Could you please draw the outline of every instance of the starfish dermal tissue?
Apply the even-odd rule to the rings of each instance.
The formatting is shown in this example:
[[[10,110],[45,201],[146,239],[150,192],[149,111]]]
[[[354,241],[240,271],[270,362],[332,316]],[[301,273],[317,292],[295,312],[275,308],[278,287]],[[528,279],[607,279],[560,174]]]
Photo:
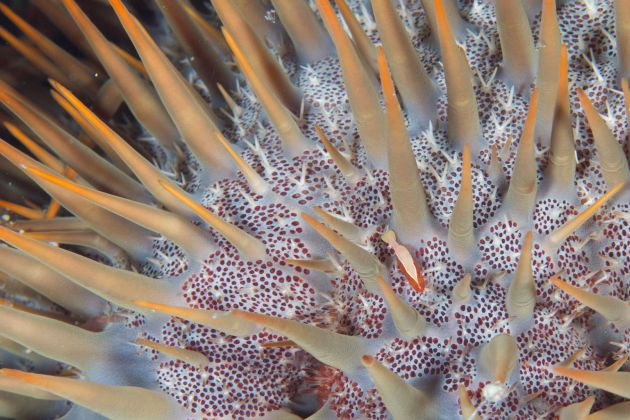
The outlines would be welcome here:
[[[630,142],[630,0],[2,0],[0,76],[0,417],[23,419],[372,419],[623,419],[630,413]]]

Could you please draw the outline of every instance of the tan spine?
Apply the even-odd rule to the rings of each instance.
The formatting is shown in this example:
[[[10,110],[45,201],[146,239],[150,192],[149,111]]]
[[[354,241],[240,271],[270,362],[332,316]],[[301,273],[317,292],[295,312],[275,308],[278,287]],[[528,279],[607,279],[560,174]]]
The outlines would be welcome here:
[[[436,21],[438,29],[440,46],[446,79],[448,103],[448,125],[447,129],[449,141],[461,150],[464,144],[470,144],[472,154],[476,157],[482,146],[482,135],[476,99],[474,91],[472,74],[463,50],[456,44],[454,34],[447,17],[443,2],[445,0],[435,0]]]

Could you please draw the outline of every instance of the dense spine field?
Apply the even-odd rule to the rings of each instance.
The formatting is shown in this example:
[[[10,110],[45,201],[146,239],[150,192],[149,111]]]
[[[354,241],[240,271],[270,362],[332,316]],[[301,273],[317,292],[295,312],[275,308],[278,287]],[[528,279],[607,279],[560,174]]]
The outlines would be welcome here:
[[[455,419],[623,419],[630,409],[630,304],[630,186],[629,154],[630,0],[221,0],[203,1],[33,0],[0,4],[7,26],[0,28],[3,56],[0,72],[0,208],[0,405],[0,417],[23,419]]]

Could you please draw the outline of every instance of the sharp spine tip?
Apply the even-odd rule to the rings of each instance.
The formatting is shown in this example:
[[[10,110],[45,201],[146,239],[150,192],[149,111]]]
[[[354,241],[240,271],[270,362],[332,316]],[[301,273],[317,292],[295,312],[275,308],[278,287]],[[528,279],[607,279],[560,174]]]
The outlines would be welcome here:
[[[371,75],[366,70],[356,50],[337,18],[329,0],[316,0],[316,4],[336,48],[342,71],[345,86],[348,93],[349,101],[360,136],[365,146],[370,160],[375,167],[380,168],[386,167],[386,152],[385,145],[382,139],[385,128],[385,120],[379,102],[378,94],[373,84]]]
[[[531,216],[532,211],[534,207],[537,190],[537,168],[535,150],[534,132],[537,112],[537,108],[539,93],[539,89],[535,89],[531,97],[528,113],[524,124],[522,134],[518,146],[517,154],[505,201],[507,207],[514,215],[518,220],[528,220]]]
[[[630,372],[591,371],[574,369],[561,366],[557,366],[552,369],[556,374],[567,377],[587,385],[607,391],[625,398],[630,398],[630,387],[627,386],[630,379]]]
[[[419,336],[423,333],[426,328],[426,321],[416,310],[400,298],[382,276],[377,276],[377,284],[381,290],[386,301],[394,323],[398,331],[404,339],[409,340]]]
[[[315,129],[326,150],[346,179],[353,184],[356,184],[360,179],[360,171],[350,163],[332,144],[320,126],[315,125]]]
[[[595,396],[590,396],[583,400],[583,401],[566,406],[560,409],[558,413],[559,417],[559,420],[567,420],[586,419],[595,401]]]
[[[549,153],[549,162],[545,179],[548,179],[547,193],[556,196],[566,195],[567,191],[574,192],[574,181],[576,168],[575,155],[575,148],[569,101],[568,70],[568,59],[566,45],[563,44],[560,49],[559,68],[559,79],[553,121],[553,126],[551,130],[551,145]],[[545,114],[542,101],[546,98],[541,96],[541,102],[538,113],[541,117]]]
[[[582,89],[577,89],[579,99],[592,132],[599,161],[603,177],[610,188],[616,185],[620,182],[626,182],[630,181],[630,170],[628,166],[628,161],[622,147],[604,120],[599,114],[586,94]]]
[[[234,315],[272,330],[288,338],[321,362],[341,370],[347,374],[353,374],[360,366],[361,356],[364,352],[364,341],[360,337],[344,335],[314,326],[305,324],[292,320],[242,311],[233,311]]]
[[[453,209],[449,223],[448,234],[449,248],[464,261],[470,261],[476,249],[476,245],[474,233],[473,214],[473,195],[470,146],[467,143],[464,147],[462,162],[462,174],[459,193]]]
[[[137,309],[131,302],[135,298],[141,296],[164,300],[172,299],[176,293],[172,286],[162,281],[150,278],[137,273],[108,266],[61,248],[50,246],[0,226],[0,239],[39,261],[82,287],[107,300],[123,307]]]
[[[282,105],[292,112],[298,114],[302,97],[301,92],[295,87],[286,73],[268,49],[261,38],[252,27],[246,18],[246,13],[234,1],[211,0],[215,10],[224,26],[224,34],[227,30],[232,37],[232,43],[236,44],[245,57],[247,57],[247,62],[259,79],[261,84],[266,87],[270,94],[277,98]],[[250,74],[247,79],[252,79]],[[233,52],[233,46],[229,45]]]
[[[214,214],[191,198],[183,191],[167,182],[159,181],[163,188],[187,206],[198,216],[224,236],[234,246],[235,246],[244,257],[250,260],[267,260],[266,248],[263,242],[239,228],[230,223],[226,222]]]
[[[521,1],[515,2],[511,0],[497,0],[495,4],[497,23],[503,58],[504,67],[508,78],[519,90],[527,86],[533,81],[534,75],[534,46],[533,39],[528,17]]]
[[[271,0],[276,11],[294,46],[300,60],[305,63],[312,63],[336,53],[332,42],[325,30],[317,19],[312,9],[308,6],[307,2],[290,0]]]
[[[369,375],[376,387],[388,411],[395,420],[415,419],[422,420],[427,420],[435,417],[435,402],[423,392],[407,383],[397,374],[386,367],[375,358],[369,355],[363,355],[361,358],[362,365],[367,369]]]
[[[276,94],[271,90],[269,85],[265,84],[259,73],[257,73],[231,32],[226,27],[222,27],[223,34],[241,70],[249,82],[253,90],[263,106],[266,113],[279,135],[290,156],[296,156],[303,152],[309,145],[290,110],[281,102]]]
[[[472,154],[476,157],[481,148],[482,137],[481,128],[476,98],[473,87],[473,77],[464,52],[456,43],[450,23],[445,11],[444,0],[435,0],[435,7],[436,21],[439,34],[439,42],[446,79],[448,103],[447,122],[448,139],[460,149],[465,144],[470,144]]]
[[[256,332],[258,328],[252,323],[234,316],[233,312],[217,311],[175,306],[144,300],[134,300],[133,303],[138,307],[148,310],[177,317],[212,328],[230,335],[239,336],[247,336]]]
[[[376,285],[376,277],[384,273],[384,267],[376,257],[364,249],[353,243],[317,221],[317,220],[307,213],[302,213],[302,218],[319,234],[323,237],[341,254],[345,257],[353,268],[359,275],[368,291],[372,293],[378,293],[378,288]]]
[[[561,35],[558,23],[556,11],[556,4],[555,0],[543,0],[542,11],[540,37],[538,55],[538,64],[537,75],[535,83],[541,92],[540,96],[536,122],[536,140],[544,146],[550,144],[550,138],[554,124],[554,108],[558,99],[559,89],[559,77],[560,61]]]
[[[508,314],[511,316],[521,318],[528,318],[533,314],[536,298],[536,291],[532,268],[532,259],[533,237],[532,232],[528,231],[525,237],[521,253],[513,279],[508,290],[506,303]]]
[[[215,247],[207,234],[180,216],[158,208],[98,191],[89,187],[85,187],[47,171],[32,166],[28,166],[23,169],[36,178],[52,183],[77,196],[147,229],[160,233],[180,246],[190,255],[196,258],[204,258]]]
[[[464,385],[460,385],[458,390],[459,394],[459,403],[462,414],[465,420],[481,420],[481,418],[476,414],[477,410],[474,406],[472,402]]]
[[[550,278],[550,282],[583,304],[596,311],[609,321],[624,327],[630,326],[630,304],[613,296],[598,295],[574,286],[562,281],[555,276]]]
[[[498,334],[482,347],[480,358],[481,363],[484,369],[492,374],[495,380],[502,384],[506,382],[518,361],[518,355],[519,351],[516,339],[508,334]]]
[[[225,176],[232,175],[232,168],[226,152],[221,148],[208,147],[208,134],[216,127],[215,118],[209,107],[196,91],[192,88],[160,49],[137,19],[129,12],[121,0],[109,0],[119,19],[135,46],[165,107],[184,140],[190,148],[193,153],[203,164],[212,169],[211,176],[215,179]],[[211,135],[210,140],[216,141]]]
[[[341,219],[340,217],[325,210],[318,206],[311,208],[325,223],[337,231],[346,238],[352,241],[359,242],[364,239],[364,233],[358,227],[351,223]]]
[[[587,221],[605,204],[626,187],[626,182],[620,182],[620,183],[611,188],[608,192],[598,199],[591,205],[576,216],[561,226],[548,237],[547,245],[552,248],[556,248],[560,246],[564,240],[578,229]]]
[[[334,0],[341,14],[346,25],[349,29],[352,36],[353,43],[358,53],[363,61],[372,71],[377,72],[378,70],[378,66],[375,48],[370,39],[366,34],[357,18],[346,2],[345,0]]]
[[[431,214],[428,206],[425,192],[419,177],[417,163],[405,125],[404,118],[397,99],[394,86],[384,52],[382,47],[378,47],[377,51],[381,81],[386,108],[387,123],[386,128],[388,162],[390,177],[389,181],[392,206],[392,224],[402,242],[412,245],[424,234],[431,221]]]
[[[414,120],[410,123],[423,127],[437,118],[436,111],[436,103],[438,95],[437,88],[427,73],[395,8],[390,0],[372,0],[372,6],[379,32],[390,67],[408,116]]]
[[[472,294],[471,285],[472,277],[470,273],[466,273],[454,287],[453,290],[453,299],[455,303],[461,304],[465,303],[471,298]]]
[[[40,389],[76,403],[108,418],[115,419],[134,418],[140,420],[166,420],[179,417],[183,414],[173,401],[164,394],[159,392],[138,387],[103,385],[98,383],[58,376],[31,373],[10,369],[0,369],[0,375],[10,376],[30,384]]]

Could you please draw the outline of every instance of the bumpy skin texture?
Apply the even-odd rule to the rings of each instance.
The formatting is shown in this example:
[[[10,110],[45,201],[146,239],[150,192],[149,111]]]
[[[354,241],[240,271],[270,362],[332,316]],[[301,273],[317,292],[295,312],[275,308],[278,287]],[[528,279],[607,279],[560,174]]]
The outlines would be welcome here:
[[[165,240],[156,241],[153,253],[158,262],[144,265],[143,272],[181,286],[182,299],[189,307],[226,311],[236,309],[294,320],[344,334],[365,338],[370,354],[410,384],[429,395],[443,419],[461,417],[457,390],[464,385],[481,418],[506,419],[552,418],[559,408],[595,395],[596,410],[622,400],[617,396],[554,374],[551,368],[583,350],[572,367],[596,371],[629,354],[630,329],[611,324],[547,281],[555,274],[566,283],[626,301],[630,296],[630,206],[625,195],[603,207],[591,221],[568,237],[557,250],[544,246],[549,235],[608,190],[600,170],[591,132],[574,90],[581,88],[605,117],[616,138],[626,149],[629,126],[616,66],[616,50],[611,43],[615,28],[612,0],[559,2],[557,11],[562,37],[568,51],[570,98],[578,163],[574,192],[558,198],[539,193],[530,221],[518,221],[502,206],[507,184],[495,184],[488,171],[492,145],[499,149],[502,171],[509,182],[533,85],[518,93],[502,75],[500,46],[492,1],[459,1],[460,14],[470,27],[460,41],[476,80],[475,90],[483,134],[482,146],[472,165],[475,241],[475,261],[461,261],[449,250],[446,231],[460,188],[463,156],[446,139],[446,86],[439,52],[420,1],[395,2],[424,66],[442,91],[437,106],[438,120],[410,138],[435,225],[408,247],[427,283],[423,293],[414,289],[381,236],[390,226],[392,212],[387,171],[371,168],[357,132],[336,56],[302,66],[290,51],[282,56],[283,65],[302,92],[306,111],[300,125],[310,145],[307,151],[291,159],[283,153],[279,137],[246,82],[234,96],[243,113],[224,128],[225,136],[243,149],[242,157],[270,184],[273,194],[257,195],[240,174],[208,185],[199,172],[191,171],[187,187],[205,207],[261,240],[267,249],[267,261],[246,261],[228,241],[210,229],[218,249],[202,261],[190,261],[176,246]],[[374,385],[365,374],[349,375],[322,363],[284,337],[266,329],[247,337],[235,337],[174,317],[157,327],[139,317],[128,325],[136,334],[161,343],[200,352],[208,357],[210,365],[201,368],[151,352],[139,352],[133,363],[146,364],[146,375],[153,375],[157,386],[175,399],[192,418],[261,418],[287,406],[306,413],[315,406],[304,402],[310,393],[340,419],[388,419],[388,413]],[[413,339],[401,339],[392,322],[383,296],[369,292],[355,270],[304,222],[299,213],[318,206],[361,228],[361,237],[354,241],[380,259],[395,293],[427,320],[425,333]],[[518,345],[518,361],[505,383],[506,394],[494,402],[484,397],[484,388],[495,380],[480,363],[480,348],[500,333],[513,335]],[[533,231],[532,267],[537,299],[531,319],[524,321],[509,317],[506,307],[507,290],[514,277],[526,232]],[[316,123],[361,172],[356,185],[345,179],[313,131]],[[334,272],[325,273],[286,264],[285,259],[331,258]],[[357,1],[349,2],[373,43],[380,43],[375,24]],[[471,298],[464,303],[454,302],[453,289],[466,272],[472,274]],[[537,145],[539,192],[549,151]],[[536,46],[539,42],[540,16],[532,16],[531,26]],[[184,63],[181,68],[198,87],[194,72]],[[199,166],[189,157],[188,168]]]

